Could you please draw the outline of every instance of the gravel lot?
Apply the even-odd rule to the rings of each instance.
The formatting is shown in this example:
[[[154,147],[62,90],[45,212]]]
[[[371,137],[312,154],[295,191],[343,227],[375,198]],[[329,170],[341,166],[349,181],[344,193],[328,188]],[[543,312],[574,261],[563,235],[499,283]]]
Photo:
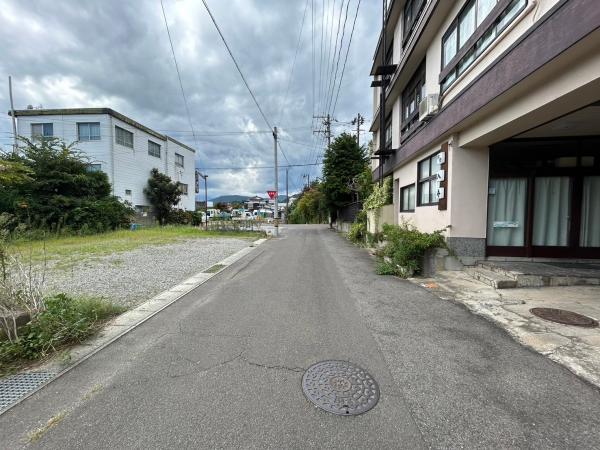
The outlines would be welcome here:
[[[53,267],[53,262],[49,262],[46,277],[46,286],[49,293],[63,292],[75,295],[89,295],[105,297],[116,303],[129,307],[135,306],[191,276],[210,267],[226,257],[252,244],[250,240],[226,238],[203,238],[156,246],[145,246],[131,251],[118,253],[113,255],[94,258],[79,262],[66,269]]]

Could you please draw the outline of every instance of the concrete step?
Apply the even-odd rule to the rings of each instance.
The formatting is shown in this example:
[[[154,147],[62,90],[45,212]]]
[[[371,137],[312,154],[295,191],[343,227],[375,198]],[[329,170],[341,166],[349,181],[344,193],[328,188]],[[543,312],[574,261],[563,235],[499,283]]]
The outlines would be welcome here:
[[[495,272],[507,278],[517,280],[520,273],[508,270],[502,267],[500,267],[492,263],[485,261],[478,261],[476,266],[489,271]]]
[[[497,272],[480,267],[475,267],[466,269],[467,273],[472,277],[477,280],[493,287],[496,289],[506,289],[513,288],[517,287],[517,282],[515,279],[507,277]]]

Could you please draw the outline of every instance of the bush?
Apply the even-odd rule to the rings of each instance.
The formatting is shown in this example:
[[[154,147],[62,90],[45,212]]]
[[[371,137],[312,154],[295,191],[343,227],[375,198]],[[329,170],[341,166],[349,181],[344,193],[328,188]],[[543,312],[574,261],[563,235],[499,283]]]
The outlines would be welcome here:
[[[95,332],[102,321],[123,311],[122,308],[100,299],[74,299],[63,294],[59,294],[45,299],[45,309],[34,317],[30,322],[19,330],[19,338],[12,342],[8,340],[0,341],[0,363],[8,363],[22,359],[32,360],[42,358],[62,347],[69,344],[81,342]]]
[[[446,248],[444,236],[442,234],[443,230],[438,230],[432,233],[426,233],[418,231],[414,226],[405,223],[401,225],[383,225],[383,239],[387,242],[379,254],[384,260],[385,263],[392,266],[394,274],[400,276],[405,277],[409,276],[413,273],[420,273],[422,266],[422,261],[426,250],[433,248]]]
[[[203,224],[203,213],[198,211],[196,211],[191,213],[191,224],[194,226],[199,226]]]
[[[168,224],[179,225],[191,225],[193,222],[193,216],[191,212],[180,209],[174,209],[169,212],[166,220]]]
[[[367,230],[367,228],[365,224],[361,222],[357,222],[352,224],[349,231],[347,235],[348,239],[355,244],[364,243],[365,238]]]

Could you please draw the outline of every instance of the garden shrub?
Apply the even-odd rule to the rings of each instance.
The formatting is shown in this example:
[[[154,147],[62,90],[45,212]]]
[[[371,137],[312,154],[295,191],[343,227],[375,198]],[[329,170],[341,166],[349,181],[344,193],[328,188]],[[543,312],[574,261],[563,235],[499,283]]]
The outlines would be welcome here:
[[[383,237],[386,243],[378,255],[383,258],[385,263],[391,265],[394,274],[403,277],[411,276],[412,273],[420,273],[422,269],[422,262],[425,252],[429,249],[446,247],[445,240],[441,230],[434,231],[433,233],[426,233],[418,231],[414,226],[405,223],[400,225],[383,224]]]
[[[347,235],[348,239],[355,244],[364,243],[365,237],[367,230],[366,224],[359,222],[354,222],[351,226],[349,231]]]

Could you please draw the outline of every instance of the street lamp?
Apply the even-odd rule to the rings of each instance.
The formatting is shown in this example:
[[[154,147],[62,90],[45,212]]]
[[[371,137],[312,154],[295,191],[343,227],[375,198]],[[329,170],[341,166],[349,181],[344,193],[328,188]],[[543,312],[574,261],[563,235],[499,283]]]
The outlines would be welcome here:
[[[208,227],[208,216],[207,211],[208,207],[207,194],[207,181],[208,175],[203,175],[201,172],[197,171],[198,176],[204,179],[205,189],[205,228],[207,231]]]

